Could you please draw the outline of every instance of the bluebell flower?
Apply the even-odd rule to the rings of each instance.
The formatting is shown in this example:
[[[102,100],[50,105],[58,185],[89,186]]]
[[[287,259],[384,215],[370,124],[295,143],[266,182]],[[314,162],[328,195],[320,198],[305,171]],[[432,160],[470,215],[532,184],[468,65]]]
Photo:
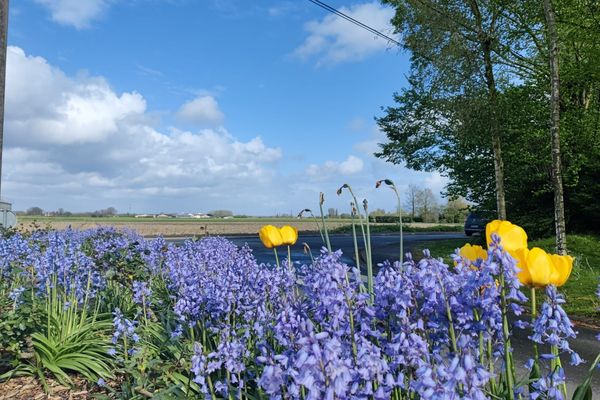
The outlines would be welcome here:
[[[133,281],[132,285],[133,289],[133,301],[137,304],[141,305],[144,301],[148,306],[148,300],[152,293],[146,282]]]

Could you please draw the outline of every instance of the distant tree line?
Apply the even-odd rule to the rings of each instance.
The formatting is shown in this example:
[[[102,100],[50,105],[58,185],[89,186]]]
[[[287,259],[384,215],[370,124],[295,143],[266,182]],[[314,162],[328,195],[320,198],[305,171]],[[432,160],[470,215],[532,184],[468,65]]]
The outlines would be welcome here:
[[[449,199],[446,204],[440,205],[432,190],[428,188],[421,188],[411,183],[406,191],[400,194],[405,198],[402,211],[403,217],[403,222],[448,223],[463,223],[469,211],[469,206],[463,198]],[[376,209],[369,214],[372,221],[384,223],[398,223],[398,214],[397,210],[390,213],[382,209]]]
[[[23,215],[34,216],[66,216],[64,217],[72,216],[95,217],[107,217],[114,216],[118,215],[117,209],[113,207],[109,207],[105,209],[98,210],[89,212],[73,212],[67,211],[61,208],[55,211],[45,211],[40,207],[34,206],[29,208],[24,212],[18,212],[17,214]]]

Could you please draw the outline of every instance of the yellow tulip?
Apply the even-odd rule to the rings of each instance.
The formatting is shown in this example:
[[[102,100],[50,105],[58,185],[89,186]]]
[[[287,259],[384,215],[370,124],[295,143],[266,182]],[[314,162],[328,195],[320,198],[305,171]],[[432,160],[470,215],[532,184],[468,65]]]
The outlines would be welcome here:
[[[477,245],[472,245],[468,243],[461,248],[459,253],[462,257],[474,262],[478,259],[483,259],[484,261],[487,257],[487,253],[481,246]]]
[[[293,245],[296,243],[298,236],[298,232],[297,228],[287,225],[280,228],[280,233],[282,237],[284,246],[285,245]]]
[[[551,284],[554,272],[554,265],[549,255],[542,249],[535,247],[529,251],[527,257],[527,268],[531,278],[532,285],[538,287],[543,287]]]
[[[573,264],[573,257],[567,255],[563,256],[554,254],[550,256],[553,263],[555,271],[552,276],[552,284],[558,287],[562,286],[568,279],[571,273]]]
[[[517,261],[517,266],[520,270],[518,273],[518,277],[521,283],[529,286],[542,287],[551,284],[559,287],[563,285],[568,279],[572,270],[573,258],[570,256],[562,256],[554,254],[550,255],[540,248],[534,248],[530,250],[522,248],[510,253]]]
[[[495,232],[501,239],[500,245],[509,253],[521,248],[527,248],[527,235],[522,228],[507,221],[495,220],[486,225],[486,236],[488,247],[492,242],[491,236]]]
[[[283,239],[280,230],[276,227],[272,225],[264,225],[259,231],[259,236],[261,241],[266,248],[271,248],[281,246],[283,243]]]

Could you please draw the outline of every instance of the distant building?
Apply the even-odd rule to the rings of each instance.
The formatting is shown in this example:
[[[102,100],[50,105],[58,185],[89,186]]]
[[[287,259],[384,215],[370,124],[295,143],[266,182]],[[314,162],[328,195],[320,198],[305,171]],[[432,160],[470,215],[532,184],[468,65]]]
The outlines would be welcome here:
[[[210,214],[198,213],[196,214],[190,214],[190,215],[192,218],[201,219],[211,218],[211,216]]]
[[[156,217],[152,214],[137,214],[133,217],[138,218],[154,218]]]

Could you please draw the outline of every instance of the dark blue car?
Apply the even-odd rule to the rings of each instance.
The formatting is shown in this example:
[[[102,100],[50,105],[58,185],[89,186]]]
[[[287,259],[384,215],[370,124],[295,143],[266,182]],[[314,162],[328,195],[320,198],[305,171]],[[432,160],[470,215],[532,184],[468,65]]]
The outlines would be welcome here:
[[[495,213],[490,211],[473,211],[468,215],[464,226],[466,236],[471,236],[475,233],[481,233],[485,232],[486,224],[495,219]]]

